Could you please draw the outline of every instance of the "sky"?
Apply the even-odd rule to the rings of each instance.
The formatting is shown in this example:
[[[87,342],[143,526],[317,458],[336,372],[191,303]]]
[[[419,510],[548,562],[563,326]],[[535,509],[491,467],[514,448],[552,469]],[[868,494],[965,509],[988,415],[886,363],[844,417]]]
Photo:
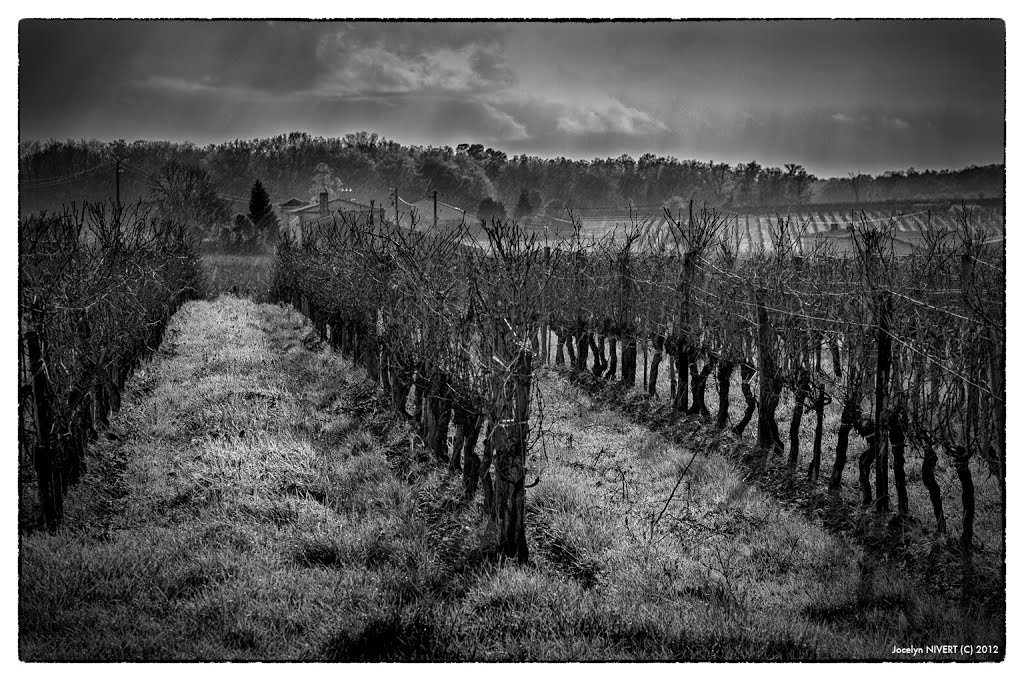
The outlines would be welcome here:
[[[997,20],[911,21],[769,21],[590,23],[283,22],[279,21],[23,21],[19,25],[19,139],[69,138],[189,140],[200,144],[302,131],[329,137],[367,129],[404,144],[445,145],[480,143],[513,154],[589,158],[649,153],[733,164],[755,160],[764,165],[800,164],[821,177],[909,168],[950,168],[1004,162],[1005,24]]]

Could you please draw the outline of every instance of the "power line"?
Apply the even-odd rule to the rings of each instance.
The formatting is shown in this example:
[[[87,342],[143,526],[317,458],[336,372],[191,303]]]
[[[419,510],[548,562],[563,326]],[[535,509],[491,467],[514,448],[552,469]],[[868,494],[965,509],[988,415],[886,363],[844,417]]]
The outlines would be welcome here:
[[[97,170],[106,167],[115,162],[114,160],[108,160],[89,168],[62,176],[47,178],[33,182],[27,182],[20,185],[20,189],[32,189],[56,186],[63,183],[72,178],[80,176]]]
[[[120,160],[124,165],[138,173],[147,177],[148,178],[152,178],[156,174],[144,168],[125,159]]]
[[[151,176],[145,175],[140,171],[133,168],[122,166],[122,172],[128,172],[133,173],[136,177],[147,181],[151,179]]]
[[[149,179],[151,179],[156,176],[155,173],[148,171],[137,165],[123,159],[122,162],[126,167],[126,169],[132,171]],[[222,193],[218,193],[219,198],[238,203],[248,203],[250,199],[244,199],[231,196]]]

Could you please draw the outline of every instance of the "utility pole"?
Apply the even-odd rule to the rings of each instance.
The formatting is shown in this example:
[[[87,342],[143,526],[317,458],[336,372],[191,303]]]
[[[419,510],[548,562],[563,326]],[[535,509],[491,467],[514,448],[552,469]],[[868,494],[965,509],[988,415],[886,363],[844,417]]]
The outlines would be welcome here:
[[[438,220],[437,215],[437,191],[433,191],[433,228],[436,233]]]
[[[395,218],[396,228],[399,224],[399,215],[398,196],[398,192],[397,187],[392,188],[393,194],[393,203],[395,211]]]
[[[116,206],[119,208],[121,204],[120,199],[120,176],[121,172],[120,167],[121,160],[119,156],[116,159],[115,178]]]

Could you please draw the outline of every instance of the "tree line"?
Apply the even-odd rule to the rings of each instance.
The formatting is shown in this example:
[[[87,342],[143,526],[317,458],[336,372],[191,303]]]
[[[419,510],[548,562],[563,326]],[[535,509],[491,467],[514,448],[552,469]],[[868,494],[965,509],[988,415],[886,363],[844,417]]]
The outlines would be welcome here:
[[[203,170],[228,204],[225,210],[239,212],[255,179],[261,180],[274,203],[293,197],[314,202],[317,186],[350,189],[353,200],[383,199],[389,187],[398,187],[402,196],[414,200],[438,191],[439,199],[470,211],[481,210],[495,217],[562,212],[566,204],[577,209],[641,205],[684,204],[683,198],[724,207],[787,206],[821,203],[853,203],[1003,196],[1004,165],[971,166],[960,170],[894,170],[880,175],[854,174],[837,178],[817,178],[796,162],[773,168],[754,161],[737,164],[678,158],[647,153],[635,159],[630,156],[588,160],[512,155],[471,141],[454,147],[403,145],[373,133],[361,132],[328,138],[297,132],[266,138],[205,145],[155,141],[27,141],[19,145],[19,182],[22,213],[87,199],[104,200],[114,194],[115,175],[113,159],[120,159],[120,191],[122,202],[149,197],[153,176],[170,162]]]

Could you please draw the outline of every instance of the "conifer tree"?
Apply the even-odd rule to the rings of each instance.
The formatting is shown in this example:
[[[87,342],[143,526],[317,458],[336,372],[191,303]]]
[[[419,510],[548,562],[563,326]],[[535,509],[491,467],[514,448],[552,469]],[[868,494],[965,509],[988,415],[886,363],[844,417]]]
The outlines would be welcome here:
[[[258,178],[252,187],[250,196],[248,217],[256,227],[259,234],[266,240],[272,240],[276,237],[279,226],[279,220],[273,210],[269,194]]]

